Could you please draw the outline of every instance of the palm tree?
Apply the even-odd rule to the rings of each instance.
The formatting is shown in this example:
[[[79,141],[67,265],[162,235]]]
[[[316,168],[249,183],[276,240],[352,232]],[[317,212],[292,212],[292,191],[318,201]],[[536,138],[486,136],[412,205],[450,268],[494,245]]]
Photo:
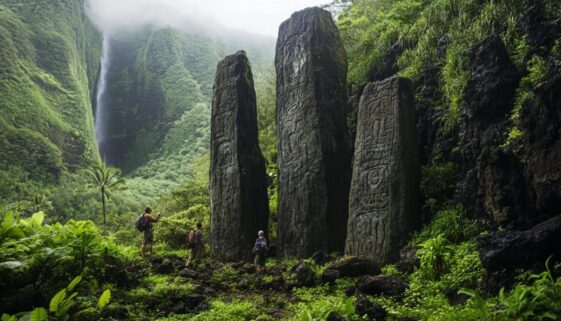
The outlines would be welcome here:
[[[111,167],[106,167],[101,161],[88,169],[89,187],[94,188],[99,190],[102,204],[104,230],[106,226],[106,201],[111,197],[111,192],[126,189],[124,179],[120,177],[121,173],[119,169]]]
[[[38,212],[42,210],[53,210],[54,208],[52,202],[48,200],[47,196],[45,195],[35,195],[31,201],[30,203],[33,212]]]

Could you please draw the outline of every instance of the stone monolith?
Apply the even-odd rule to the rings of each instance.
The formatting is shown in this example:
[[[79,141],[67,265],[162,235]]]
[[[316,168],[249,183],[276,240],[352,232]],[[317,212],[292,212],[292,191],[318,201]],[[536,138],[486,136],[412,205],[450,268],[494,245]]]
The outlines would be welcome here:
[[[349,216],[346,249],[346,255],[358,255],[371,257],[378,267],[399,259],[399,250],[408,240],[408,236],[420,223],[420,163],[416,129],[416,116],[412,85],[409,79],[394,77],[386,80],[367,84],[359,104],[357,131],[349,203]]]
[[[346,234],[346,223],[348,216],[348,193],[350,178],[350,148],[346,134],[346,92],[347,58],[342,41],[330,13],[320,8],[309,8],[295,13],[287,20],[281,24],[277,41],[275,63],[277,75],[277,94],[276,117],[278,144],[278,233],[280,254],[285,256],[308,257],[317,251],[343,251]]]
[[[228,56],[219,62],[216,74],[212,106],[211,139],[210,195],[211,203],[211,236],[212,258],[222,261],[230,261],[251,260],[251,250],[259,230],[267,231],[268,218],[267,181],[264,158],[258,144],[256,108],[256,98],[251,67],[244,51],[240,51],[233,55]]]

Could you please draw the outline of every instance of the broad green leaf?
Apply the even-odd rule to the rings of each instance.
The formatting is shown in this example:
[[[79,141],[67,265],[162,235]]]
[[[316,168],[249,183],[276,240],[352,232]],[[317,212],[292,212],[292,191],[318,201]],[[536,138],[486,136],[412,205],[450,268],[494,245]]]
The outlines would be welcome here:
[[[82,278],[82,277],[80,274],[73,279],[67,287],[68,292],[69,291],[72,291],[79,282],[81,282]]]
[[[111,296],[111,291],[108,289],[104,291],[99,298],[98,304],[98,308],[101,309],[102,309],[109,303]]]
[[[47,311],[43,308],[37,308],[31,313],[30,317],[30,321],[43,321],[48,320]]]
[[[50,302],[49,308],[51,312],[57,312],[61,303],[66,297],[67,293],[66,289],[63,289],[53,296],[53,297]]]
[[[56,313],[56,316],[59,317],[65,316],[68,312],[75,304],[74,298],[77,296],[77,293],[72,293],[69,297],[63,300],[60,304]]]
[[[1,321],[17,321],[17,317],[6,314],[3,314],[1,318]]]
[[[8,268],[8,269],[12,270],[23,266],[24,265],[22,262],[18,261],[6,261],[8,262],[4,262],[0,263],[0,267]]]
[[[44,212],[40,211],[41,212],[34,213],[31,218],[32,222],[37,226],[41,226],[44,220],[45,214]]]

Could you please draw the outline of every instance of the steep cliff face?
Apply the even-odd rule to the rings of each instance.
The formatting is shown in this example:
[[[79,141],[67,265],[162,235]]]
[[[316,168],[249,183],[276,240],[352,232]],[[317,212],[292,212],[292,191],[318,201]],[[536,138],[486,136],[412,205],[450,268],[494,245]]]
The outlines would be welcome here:
[[[258,74],[261,66],[272,61],[273,49],[272,38],[255,39],[248,35],[238,35],[242,40],[224,40],[208,33],[165,28],[147,27],[141,30],[112,34],[110,42],[110,67],[107,80],[108,85],[106,100],[108,117],[107,137],[101,147],[101,154],[108,163],[121,168],[132,177],[149,178],[155,189],[162,190],[180,181],[191,173],[193,160],[208,151],[210,139],[210,107],[213,77],[219,59],[235,49],[246,48]]]
[[[559,156],[560,118],[558,102],[553,96],[560,77],[561,9],[557,1],[542,0],[534,1],[517,0],[513,1],[467,1],[447,2],[450,6],[429,2],[409,7],[403,7],[383,1],[377,6],[357,2],[340,18],[340,27],[349,47],[351,78],[359,84],[366,79],[375,80],[398,74],[413,79],[416,89],[416,107],[419,115],[417,127],[421,140],[422,160],[424,164],[423,187],[426,202],[425,219],[430,219],[430,211],[450,201],[461,203],[473,217],[488,218],[495,226],[526,228],[559,214],[559,209],[554,207],[561,199],[559,187],[560,167]],[[359,85],[352,87],[350,106],[353,111],[364,86]],[[395,25],[387,24],[393,13],[402,18]],[[370,23],[352,18],[362,14]],[[376,17],[386,16],[385,23],[378,23]],[[462,21],[475,21],[467,25]]]
[[[274,40],[221,29],[212,34],[200,28],[188,31],[162,27],[146,27],[137,30],[107,33],[109,46],[107,85],[105,100],[107,138],[98,148],[94,133],[95,98],[100,70],[100,60],[103,38],[89,20],[82,0],[44,1],[0,0],[0,144],[4,156],[0,160],[0,178],[10,178],[14,183],[0,184],[0,193],[13,195],[12,200],[29,197],[13,184],[26,180],[26,188],[35,184],[56,186],[59,177],[65,173],[77,171],[100,159],[100,155],[108,164],[122,168],[125,174],[142,179],[150,178],[154,185],[146,188],[151,196],[161,195],[190,174],[193,160],[208,151],[210,132],[210,107],[213,77],[217,61],[228,53],[246,47],[259,78],[259,66],[272,62]],[[132,182],[132,194],[137,190],[134,186],[143,184]]]
[[[3,155],[0,160],[0,171],[8,172],[23,171],[33,179],[40,181],[53,182],[65,171],[73,171],[99,158],[94,136],[91,100],[98,68],[101,37],[88,20],[81,0],[43,1],[21,1],[1,0],[0,6],[0,143]]]

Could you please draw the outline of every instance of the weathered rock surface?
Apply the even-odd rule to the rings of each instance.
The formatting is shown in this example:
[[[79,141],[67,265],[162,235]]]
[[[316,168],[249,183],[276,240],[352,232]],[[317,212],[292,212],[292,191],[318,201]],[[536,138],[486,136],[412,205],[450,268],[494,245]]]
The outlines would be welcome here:
[[[348,193],[350,173],[350,148],[348,143],[345,123],[347,58],[340,36],[329,12],[319,8],[309,8],[295,13],[280,26],[276,49],[277,95],[276,117],[278,140],[279,196],[278,207],[279,251],[282,256],[308,257],[318,250],[329,251],[343,251],[346,235],[346,227],[348,208]]]
[[[256,110],[256,99],[251,68],[245,52],[241,51],[223,59],[218,65],[216,74],[212,107],[211,136],[210,198],[211,202],[211,241],[213,258],[222,261],[252,260],[251,248],[259,230],[267,231],[268,219],[267,182],[264,159],[258,144]]]
[[[387,316],[387,311],[383,307],[373,303],[364,295],[359,295],[355,302],[355,307],[356,313],[360,316],[366,316],[366,320],[384,321]]]
[[[379,275],[377,276],[363,276],[358,280],[356,285],[357,289],[363,293],[373,295],[378,295],[382,294],[390,296],[399,296],[403,294],[409,285],[402,278],[384,275]]]
[[[298,286],[310,286],[314,285],[314,273],[310,266],[307,265],[303,263],[297,266],[295,270],[297,283]]]
[[[349,256],[338,260],[333,265],[328,268],[328,270],[335,270],[339,272],[339,277],[356,277],[364,275],[374,275],[379,273],[380,271],[379,267],[376,266],[372,260],[366,257]]]
[[[478,246],[483,267],[490,272],[505,270],[511,271],[518,268],[530,268],[537,264],[540,268],[550,255],[554,255],[554,260],[560,261],[561,255],[561,220],[561,215],[559,215],[524,231],[507,230],[499,231],[483,236],[478,239]]]
[[[367,256],[373,259],[378,266],[397,260],[399,256],[399,251],[406,241],[408,236],[420,223],[420,164],[416,130],[416,117],[411,83],[407,79],[395,77],[383,81],[367,84],[360,102],[352,179],[349,201],[349,216],[346,249],[346,254]]]

